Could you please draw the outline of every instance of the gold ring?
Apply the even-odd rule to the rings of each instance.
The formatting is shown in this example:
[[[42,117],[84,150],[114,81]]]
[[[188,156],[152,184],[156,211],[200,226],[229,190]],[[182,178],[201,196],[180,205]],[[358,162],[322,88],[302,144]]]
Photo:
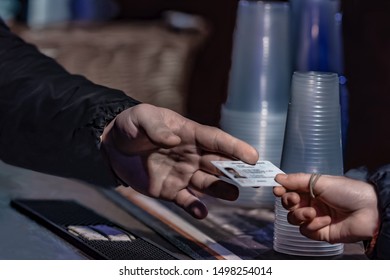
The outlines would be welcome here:
[[[314,193],[314,189],[315,185],[320,177],[321,177],[321,174],[317,173],[313,173],[310,178],[309,183],[310,194],[312,198],[315,198],[316,197]]]

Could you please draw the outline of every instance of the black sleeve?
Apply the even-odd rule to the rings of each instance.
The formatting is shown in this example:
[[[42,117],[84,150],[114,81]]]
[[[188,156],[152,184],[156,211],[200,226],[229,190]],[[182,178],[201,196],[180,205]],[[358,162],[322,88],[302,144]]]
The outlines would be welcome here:
[[[33,46],[25,42],[10,31],[0,19],[0,159],[7,163],[30,169],[55,175],[80,179],[93,184],[107,186],[115,184],[110,169],[106,166],[98,147],[99,139],[105,125],[123,110],[139,103],[127,96],[123,92],[97,85],[78,75],[71,75],[52,59],[43,55]]]
[[[377,192],[378,198],[378,207],[380,212],[380,216],[381,222],[379,231],[375,246],[374,252],[374,258],[381,259],[390,259],[390,165],[386,165],[373,172],[369,178],[369,182],[374,184]]]

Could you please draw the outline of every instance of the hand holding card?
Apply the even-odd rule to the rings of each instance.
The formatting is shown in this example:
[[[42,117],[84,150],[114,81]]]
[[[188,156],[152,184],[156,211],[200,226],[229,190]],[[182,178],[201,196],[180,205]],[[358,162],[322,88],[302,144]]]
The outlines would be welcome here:
[[[215,166],[230,180],[226,180],[240,187],[272,187],[280,185],[274,180],[276,174],[285,173],[269,161],[259,161],[254,165],[250,165],[245,163],[241,161],[210,161]]]

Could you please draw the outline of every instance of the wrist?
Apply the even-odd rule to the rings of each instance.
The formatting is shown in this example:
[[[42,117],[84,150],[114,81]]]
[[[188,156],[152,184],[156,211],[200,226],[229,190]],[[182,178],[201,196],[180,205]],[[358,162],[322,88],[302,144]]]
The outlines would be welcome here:
[[[128,184],[121,179],[117,174],[114,169],[111,162],[111,158],[110,154],[114,151],[111,150],[116,148],[113,142],[112,136],[112,132],[113,128],[116,118],[115,118],[109,122],[103,130],[103,132],[100,137],[100,149],[103,156],[107,164],[110,169],[111,173],[115,180],[118,186],[120,185],[124,186],[128,186]]]
[[[374,250],[376,245],[380,230],[381,226],[381,223],[379,219],[378,219],[376,228],[375,229],[370,239],[364,241],[365,251],[365,255],[366,253],[367,257],[372,258],[374,254]]]
[[[111,131],[112,125],[112,121],[107,128],[105,128],[104,132],[101,137],[101,142],[100,149],[103,157],[106,162],[106,163],[110,170],[112,175],[114,178],[118,186],[129,186],[117,173],[115,170],[111,161],[111,154],[116,153],[114,145],[112,141]]]
[[[116,118],[114,118],[105,126],[101,135],[100,136],[100,143],[106,145],[108,141],[109,143],[110,141],[110,133],[112,129]]]

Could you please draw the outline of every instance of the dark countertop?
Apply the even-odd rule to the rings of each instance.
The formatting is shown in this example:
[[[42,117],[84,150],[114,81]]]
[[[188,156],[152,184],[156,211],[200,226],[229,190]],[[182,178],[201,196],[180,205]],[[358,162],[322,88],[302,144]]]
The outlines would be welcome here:
[[[115,223],[129,229],[134,233],[155,243],[168,250],[178,259],[214,259],[216,255],[210,254],[209,248],[222,252],[226,249],[243,259],[304,259],[306,258],[279,254],[272,249],[273,223],[273,211],[266,209],[243,209],[232,207],[225,207],[217,203],[210,203],[210,213],[207,219],[200,221],[194,219],[172,204],[166,203],[161,203],[156,200],[145,200],[147,205],[161,205],[167,222],[161,220],[124,196],[115,190],[105,190],[76,181],[35,172],[11,166],[0,162],[0,259],[16,260],[20,259],[31,260],[86,259],[90,258],[71,244],[16,210],[10,206],[10,201],[15,198],[32,199],[51,199],[74,200],[91,209]],[[366,259],[363,248],[362,243],[346,244],[344,254],[330,259]],[[192,240],[200,236],[210,247],[206,247]],[[178,219],[180,222],[171,222]]]
[[[15,198],[32,199],[55,199],[74,200],[91,209],[114,222],[129,228],[134,232],[159,244],[173,252],[178,254],[179,258],[188,258],[177,249],[154,232],[108,199],[96,188],[80,182],[63,178],[47,175],[11,166],[0,162],[0,255],[0,259],[23,259],[28,260],[35,259],[39,260],[58,259],[89,259],[86,255],[70,244],[47,229],[20,213],[10,206],[10,201]]]

